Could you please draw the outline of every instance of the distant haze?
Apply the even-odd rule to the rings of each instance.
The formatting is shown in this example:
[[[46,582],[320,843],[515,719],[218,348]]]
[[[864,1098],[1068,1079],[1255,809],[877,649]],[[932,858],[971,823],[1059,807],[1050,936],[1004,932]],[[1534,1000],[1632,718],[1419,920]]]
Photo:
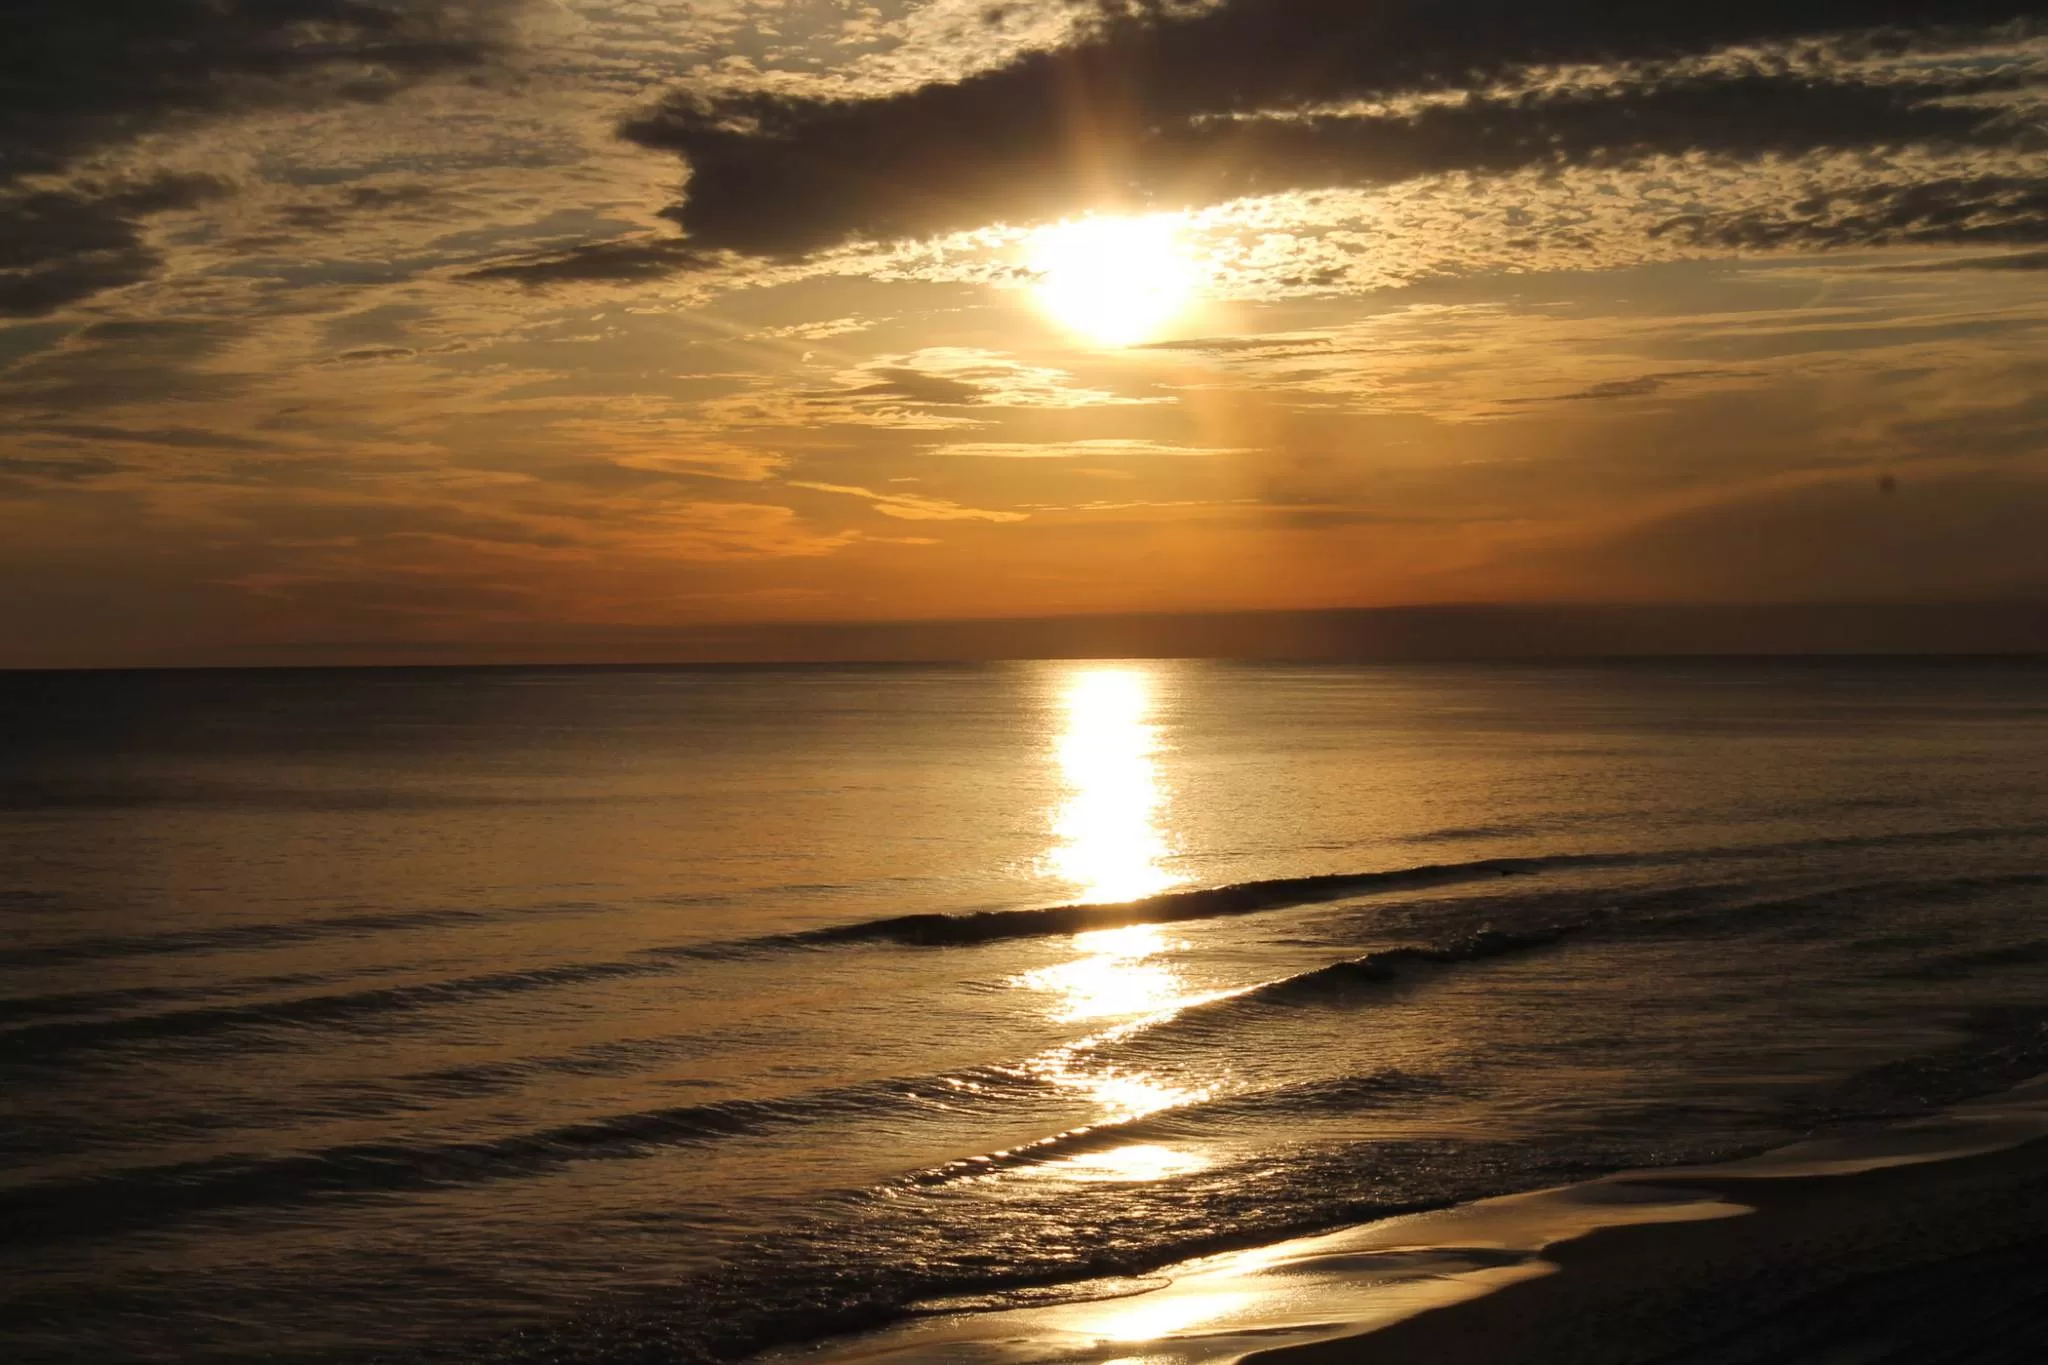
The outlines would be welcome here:
[[[959,662],[1023,659],[1199,658],[1308,661],[1481,660],[1742,655],[2048,655],[2048,606],[2024,603],[1943,603],[1939,604],[1622,605],[1470,606],[1257,613],[1129,614],[950,621],[814,622],[716,625],[660,631],[618,630],[515,634],[454,644],[435,640],[307,641],[290,648],[204,645],[148,656],[79,656],[56,666],[356,666],[365,665]]]

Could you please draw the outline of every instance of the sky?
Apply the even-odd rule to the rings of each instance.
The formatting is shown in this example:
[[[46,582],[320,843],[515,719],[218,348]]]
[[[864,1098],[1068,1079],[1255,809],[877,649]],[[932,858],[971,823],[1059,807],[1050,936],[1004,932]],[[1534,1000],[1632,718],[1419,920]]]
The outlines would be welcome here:
[[[0,666],[631,657],[762,625],[1499,604],[2044,603],[2048,578],[2048,0],[922,0],[14,0],[0,57]]]

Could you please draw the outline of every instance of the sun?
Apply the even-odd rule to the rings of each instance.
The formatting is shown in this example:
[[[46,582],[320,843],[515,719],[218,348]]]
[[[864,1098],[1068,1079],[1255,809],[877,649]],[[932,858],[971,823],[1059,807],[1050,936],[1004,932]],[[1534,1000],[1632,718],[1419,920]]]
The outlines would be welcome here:
[[[1058,323],[1099,346],[1122,347],[1149,341],[1193,303],[1197,290],[1197,271],[1173,214],[1138,217],[1091,216],[1052,225],[1035,233],[1028,260],[1036,276],[1035,291],[1040,308]]]

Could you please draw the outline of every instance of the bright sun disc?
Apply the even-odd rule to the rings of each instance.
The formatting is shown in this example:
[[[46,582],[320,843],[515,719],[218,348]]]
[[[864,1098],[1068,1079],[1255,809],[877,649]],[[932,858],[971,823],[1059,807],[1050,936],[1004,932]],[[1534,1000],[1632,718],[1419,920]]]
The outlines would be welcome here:
[[[1189,306],[1196,291],[1196,271],[1173,216],[1159,215],[1139,218],[1090,217],[1058,224],[1037,233],[1030,256],[1039,304],[1056,322],[1103,346],[1126,346],[1152,339],[1166,323]]]

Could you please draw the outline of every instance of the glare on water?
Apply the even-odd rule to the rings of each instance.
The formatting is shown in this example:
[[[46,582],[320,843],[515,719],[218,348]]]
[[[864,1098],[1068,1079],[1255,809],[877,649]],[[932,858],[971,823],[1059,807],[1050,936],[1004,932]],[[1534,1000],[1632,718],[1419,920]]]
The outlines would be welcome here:
[[[1051,1172],[1070,1179],[1091,1182],[1147,1182],[1201,1171],[1212,1164],[1209,1159],[1196,1153],[1161,1144],[1135,1143],[1104,1151],[1080,1154],[1050,1167]]]
[[[1025,974],[1020,983],[1060,996],[1052,1014],[1062,1021],[1123,1018],[1154,1013],[1183,1004],[1184,981],[1176,965],[1160,956],[1174,945],[1157,925],[1137,925],[1076,935],[1073,944],[1079,958]]]
[[[1047,859],[1051,871],[1089,902],[1122,902],[1158,893],[1180,880],[1162,865],[1172,852],[1160,823],[1166,797],[1154,758],[1160,744],[1157,729],[1150,721],[1153,682],[1148,672],[1132,667],[1089,668],[1073,675],[1064,692],[1065,726],[1053,745],[1066,790],[1051,819],[1056,842]]]
[[[1069,674],[1059,694],[1064,722],[1052,745],[1064,789],[1050,816],[1055,844],[1046,857],[1047,870],[1084,902],[1121,902],[1156,894],[1181,881],[1165,865],[1172,852],[1164,821],[1167,791],[1156,760],[1163,744],[1152,717],[1154,677],[1140,666],[1091,666]],[[1040,1078],[1088,1100],[1096,1123],[1124,1121],[1202,1100],[1212,1088],[1172,1084],[1143,1071],[1104,1063],[1101,1044],[1215,995],[1192,990],[1175,957],[1185,945],[1154,923],[1075,934],[1072,959],[1022,974],[1011,984],[1048,995],[1046,1013],[1058,1022],[1107,1021],[1107,1030],[1032,1058],[1026,1067]],[[1202,1168],[1205,1160],[1170,1148],[1142,1144],[1089,1154],[1055,1165],[1055,1172],[1080,1180],[1147,1181]]]

